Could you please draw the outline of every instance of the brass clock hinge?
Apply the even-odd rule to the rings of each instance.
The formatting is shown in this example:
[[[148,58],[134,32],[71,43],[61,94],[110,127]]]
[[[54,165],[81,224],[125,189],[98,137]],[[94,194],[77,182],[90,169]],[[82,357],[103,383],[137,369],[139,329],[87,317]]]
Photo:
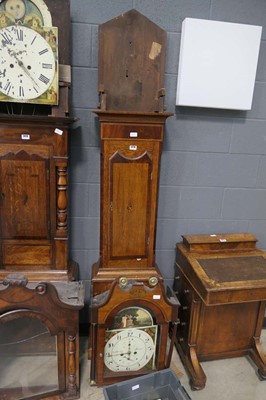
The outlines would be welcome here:
[[[149,247],[150,241],[150,237],[148,237],[147,240],[147,244]]]
[[[150,178],[152,181],[153,177],[153,173],[151,172]]]
[[[113,211],[113,202],[110,202],[110,211]]]
[[[47,178],[48,182],[50,178],[50,171],[51,170],[47,169]]]

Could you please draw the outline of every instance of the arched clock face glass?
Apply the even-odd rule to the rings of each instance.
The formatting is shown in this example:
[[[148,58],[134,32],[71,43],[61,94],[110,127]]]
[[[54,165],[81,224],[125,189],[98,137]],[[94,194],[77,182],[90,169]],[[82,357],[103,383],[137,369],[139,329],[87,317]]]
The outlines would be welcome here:
[[[141,307],[128,307],[119,311],[114,318],[113,323],[110,329],[106,330],[105,335],[104,362],[107,370],[118,373],[121,372],[134,372],[154,369],[155,364],[156,352],[157,333],[158,327],[154,323],[152,316],[149,311]]]
[[[0,91],[7,96],[21,101],[30,99],[34,99],[40,96],[49,89],[55,74],[55,60],[53,51],[45,39],[35,31],[26,27],[20,26],[11,26],[0,30]]]

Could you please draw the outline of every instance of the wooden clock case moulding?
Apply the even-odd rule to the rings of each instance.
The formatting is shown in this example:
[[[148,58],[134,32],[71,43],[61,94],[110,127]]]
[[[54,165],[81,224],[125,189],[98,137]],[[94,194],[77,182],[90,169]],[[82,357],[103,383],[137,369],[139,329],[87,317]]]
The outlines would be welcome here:
[[[179,314],[180,322],[177,329],[176,344],[180,356],[190,377],[192,389],[203,389],[206,383],[206,376],[200,363],[202,361],[249,355],[258,369],[259,378],[266,380],[266,357],[260,341],[260,337],[264,319],[266,300],[266,253],[256,248],[256,238],[247,232],[239,234],[201,235],[188,235],[183,237],[183,243],[177,243],[176,269],[174,289],[181,305]]]
[[[79,311],[84,305],[84,287],[83,282],[58,282],[54,283],[46,282],[30,282],[21,274],[11,274],[5,278],[0,287],[0,309],[1,355],[0,398],[30,398],[39,399],[44,398],[53,400],[66,399],[79,399]],[[46,371],[48,365],[52,369],[53,375],[49,378],[50,370]],[[24,371],[20,370],[23,361]]]
[[[0,210],[1,214],[0,281],[9,273],[22,272],[32,281],[46,281],[75,280],[78,275],[78,264],[69,259],[68,170],[69,146],[69,134],[70,126],[77,120],[69,116],[69,106],[71,81],[70,72],[70,0],[39,0],[35,0],[36,5],[45,3],[51,15],[52,24],[58,28],[59,78],[59,104],[55,106],[36,104],[0,102]]]

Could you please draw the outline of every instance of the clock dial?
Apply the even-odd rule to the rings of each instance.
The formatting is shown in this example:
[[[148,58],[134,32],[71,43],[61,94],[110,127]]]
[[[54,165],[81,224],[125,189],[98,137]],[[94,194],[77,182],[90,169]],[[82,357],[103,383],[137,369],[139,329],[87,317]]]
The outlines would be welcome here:
[[[0,91],[5,95],[20,101],[25,101],[37,98],[47,91],[51,85],[55,76],[56,66],[54,54],[52,49],[48,43],[40,34],[33,30],[23,26],[11,26],[0,30]]]
[[[137,371],[150,364],[152,369],[154,365],[156,335],[157,331],[157,326],[153,326],[140,329],[136,328],[120,330],[110,331],[111,336],[105,345],[104,356],[104,362],[107,368],[113,372],[132,371]]]

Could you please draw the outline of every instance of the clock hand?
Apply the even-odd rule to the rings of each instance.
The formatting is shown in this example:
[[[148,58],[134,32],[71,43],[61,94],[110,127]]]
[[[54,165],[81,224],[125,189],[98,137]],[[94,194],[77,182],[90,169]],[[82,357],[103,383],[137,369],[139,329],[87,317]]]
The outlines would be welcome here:
[[[114,355],[118,355],[122,356],[127,355],[130,353],[128,352],[123,353],[119,352],[115,352],[111,353],[109,355],[109,353],[105,356],[110,357],[112,357]]]
[[[39,89],[39,85],[38,84],[29,72],[28,70],[23,63],[18,57],[16,52],[12,50],[8,49],[8,54],[9,52],[10,56],[14,57],[18,63],[18,64],[23,70],[26,74]],[[18,52],[21,53],[21,52],[22,51]]]
[[[129,340],[128,345],[128,351],[127,356],[128,354],[127,360],[130,360],[131,352],[131,344]]]

